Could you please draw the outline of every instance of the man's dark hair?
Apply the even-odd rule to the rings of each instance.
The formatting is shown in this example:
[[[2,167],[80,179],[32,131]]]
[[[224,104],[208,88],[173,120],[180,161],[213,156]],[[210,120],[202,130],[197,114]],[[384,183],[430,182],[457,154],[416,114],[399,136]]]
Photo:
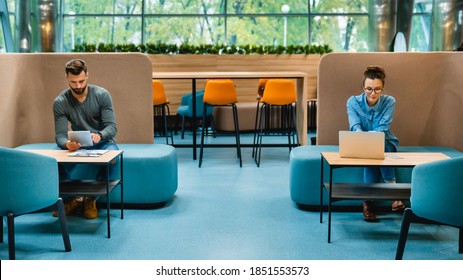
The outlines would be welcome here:
[[[67,76],[70,73],[74,75],[79,75],[83,70],[86,74],[87,72],[87,67],[84,60],[78,59],[72,59],[65,64],[65,71]]]
[[[363,86],[364,84],[366,79],[373,79],[371,80],[377,79],[381,80],[384,87],[385,82],[386,74],[384,69],[380,66],[368,66],[364,73]]]

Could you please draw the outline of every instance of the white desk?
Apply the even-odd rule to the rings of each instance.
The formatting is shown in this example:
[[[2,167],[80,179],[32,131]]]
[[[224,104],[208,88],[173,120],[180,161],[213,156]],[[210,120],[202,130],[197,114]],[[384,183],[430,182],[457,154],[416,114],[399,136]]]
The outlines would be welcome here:
[[[192,94],[193,118],[195,118],[197,114],[196,109],[196,80],[201,79],[259,79],[264,78],[268,79],[275,78],[279,78],[296,79],[297,93],[297,98],[296,109],[298,138],[300,145],[307,145],[307,94],[307,84],[308,74],[304,72],[292,71],[264,72],[259,71],[253,72],[220,72],[215,71],[211,72],[153,72],[152,75],[153,79],[191,79],[192,83]],[[196,126],[193,121],[193,159],[196,159],[196,152],[197,144],[196,137],[197,133]]]

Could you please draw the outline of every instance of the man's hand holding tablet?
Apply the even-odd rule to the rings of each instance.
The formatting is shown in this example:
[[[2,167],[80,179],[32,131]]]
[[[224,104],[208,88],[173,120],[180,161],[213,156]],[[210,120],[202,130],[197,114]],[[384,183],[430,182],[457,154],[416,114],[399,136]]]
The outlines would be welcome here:
[[[81,147],[84,146],[93,146],[93,143],[90,131],[68,131],[68,138],[70,142],[68,142],[66,146],[70,150],[76,150]]]

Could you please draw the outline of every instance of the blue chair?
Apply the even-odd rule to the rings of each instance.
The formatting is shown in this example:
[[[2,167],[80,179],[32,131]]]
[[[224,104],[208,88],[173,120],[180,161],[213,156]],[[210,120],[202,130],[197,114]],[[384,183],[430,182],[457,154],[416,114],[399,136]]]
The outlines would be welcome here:
[[[183,95],[181,101],[181,106],[178,107],[177,114],[182,117],[181,124],[181,139],[184,139],[185,121],[187,118],[191,120],[193,118],[193,114],[192,95],[190,92],[189,94]],[[203,107],[204,101],[203,103],[204,90],[196,91],[196,118],[201,120],[203,116]],[[213,115],[213,108],[208,108],[206,115],[206,119]],[[191,121],[196,121],[195,119]]]
[[[427,223],[448,225],[459,228],[459,247],[458,252],[463,254],[463,157],[459,157],[418,165],[412,170],[411,185],[410,208],[405,209],[396,254],[396,260],[402,259],[409,229],[410,223]]]
[[[25,151],[0,147],[0,205],[1,225],[3,229],[3,216],[7,216],[9,257],[10,261],[15,259],[15,241],[14,218],[21,215],[46,209],[49,210],[57,210],[63,239],[66,252],[72,251],[66,223],[66,218],[63,201],[59,196],[59,187],[58,166],[57,161],[53,158]],[[3,243],[3,233],[0,237],[0,243]],[[49,219],[53,219],[51,215]]]

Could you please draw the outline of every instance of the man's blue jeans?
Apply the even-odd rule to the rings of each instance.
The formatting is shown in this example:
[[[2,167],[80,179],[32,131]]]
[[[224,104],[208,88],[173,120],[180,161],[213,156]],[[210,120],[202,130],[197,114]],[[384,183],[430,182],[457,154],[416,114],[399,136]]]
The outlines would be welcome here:
[[[92,146],[88,146],[82,147],[79,149],[92,150],[120,150],[116,143],[105,140],[103,140],[98,143]],[[71,173],[73,169],[74,169],[76,165],[66,164],[59,164],[59,176],[60,180],[66,180],[71,179]],[[117,170],[119,159],[117,161],[110,164],[109,171],[109,178],[110,180],[115,178],[115,174]],[[98,180],[106,180],[106,166],[102,166],[98,172],[95,179]],[[57,147],[58,149],[62,148]]]

